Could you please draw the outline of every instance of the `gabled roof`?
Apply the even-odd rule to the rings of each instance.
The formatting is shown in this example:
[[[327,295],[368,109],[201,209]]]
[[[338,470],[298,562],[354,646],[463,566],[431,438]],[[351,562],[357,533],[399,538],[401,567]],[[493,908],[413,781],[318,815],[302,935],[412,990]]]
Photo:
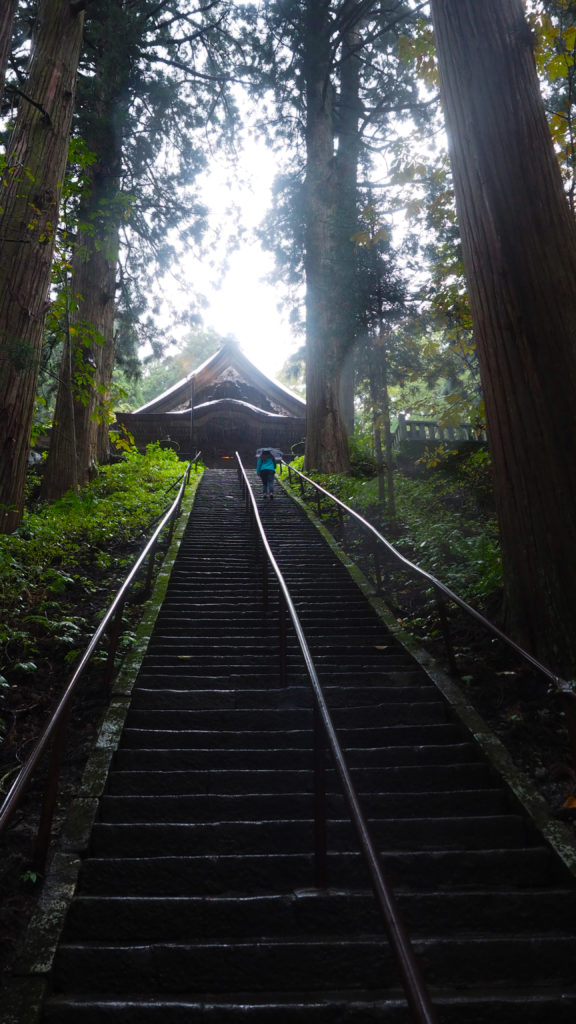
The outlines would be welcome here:
[[[220,349],[186,377],[159,396],[135,411],[137,414],[166,413],[190,407],[193,395],[197,395],[232,373],[240,381],[262,392],[280,414],[295,417],[303,417],[305,413],[305,401],[278,382],[268,377],[253,364],[240,350],[235,342],[227,340]]]

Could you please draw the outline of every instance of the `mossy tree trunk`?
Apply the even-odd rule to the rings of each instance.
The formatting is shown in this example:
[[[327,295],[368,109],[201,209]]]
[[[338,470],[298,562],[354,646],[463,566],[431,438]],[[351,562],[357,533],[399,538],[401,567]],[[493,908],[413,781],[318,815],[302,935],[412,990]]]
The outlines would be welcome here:
[[[83,107],[80,115],[84,141],[93,159],[85,170],[85,183],[77,214],[78,226],[68,289],[70,302],[69,331],[62,362],[50,449],[42,486],[43,497],[53,501],[76,483],[84,486],[94,473],[97,464],[106,457],[101,438],[108,438],[107,399],[114,365],[115,349],[114,321],[120,225],[124,217],[125,207],[119,194],[121,173],[123,129],[128,92],[125,88],[129,62],[111,61],[108,54],[98,56],[97,71],[88,87],[84,86]]]
[[[335,270],[338,262],[338,239],[336,224],[339,191],[334,146],[331,29],[330,0],[308,0],[305,64],[306,86],[306,218],[305,241],[307,371],[306,381],[307,419],[306,468],[330,473],[348,470],[349,465],[347,434],[341,410],[341,374],[344,357],[340,333],[337,329],[336,305],[343,298],[337,294]]]
[[[570,213],[545,116],[532,50],[532,40],[521,0],[431,0],[464,257],[483,384],[490,446],[493,458],[510,625],[517,637],[558,671],[572,674],[576,668],[576,512],[576,398],[576,225]]]
[[[69,0],[42,0],[39,6],[28,77],[21,96],[0,193],[0,208],[3,212],[0,224],[0,532],[11,532],[22,518],[27,463],[45,314],[48,309],[51,267],[75,96],[76,77],[83,30],[83,14],[73,12]]]
[[[5,74],[11,47],[13,22],[18,0],[2,0],[0,7],[0,101],[4,90]]]

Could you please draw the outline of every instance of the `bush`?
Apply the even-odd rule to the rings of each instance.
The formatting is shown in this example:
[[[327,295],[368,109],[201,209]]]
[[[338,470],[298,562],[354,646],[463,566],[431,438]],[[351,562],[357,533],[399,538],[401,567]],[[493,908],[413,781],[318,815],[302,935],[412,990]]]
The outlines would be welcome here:
[[[387,521],[378,499],[378,482],[374,476],[359,478],[342,474],[326,475],[313,474],[315,480],[365,517],[409,559],[438,578],[463,598],[473,603],[481,601],[501,587],[502,579],[500,548],[496,523],[492,515],[485,510],[490,498],[489,456],[483,450],[461,457],[447,473],[442,461],[419,477],[395,472],[396,518],[393,525]],[[485,501],[478,501],[479,494],[485,495]]]
[[[174,452],[151,445],[144,456],[129,452],[119,463],[101,468],[96,478],[77,495],[70,492],[54,503],[26,513],[20,526],[13,534],[0,537],[0,673],[14,681],[25,664],[34,672],[38,654],[45,656],[66,644],[74,653],[93,630],[93,624],[77,613],[88,603],[107,606],[113,584],[124,576],[126,564],[135,560],[135,550],[151,532],[153,525],[173,499],[176,485],[185,468]]]

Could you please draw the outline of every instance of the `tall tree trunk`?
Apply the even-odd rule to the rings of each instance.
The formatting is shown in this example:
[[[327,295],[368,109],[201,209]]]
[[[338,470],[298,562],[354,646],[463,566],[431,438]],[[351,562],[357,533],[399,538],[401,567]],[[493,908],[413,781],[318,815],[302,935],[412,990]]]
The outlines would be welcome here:
[[[109,411],[111,387],[116,355],[116,335],[113,320],[106,336],[106,343],[102,351],[102,357],[100,369],[100,381],[102,414],[97,423],[96,450],[96,458],[99,465],[110,461],[110,424]]]
[[[99,421],[105,414],[105,379],[114,360],[114,335],[113,331],[117,244],[117,230],[113,230],[107,247],[105,237],[94,227],[94,234],[81,232],[73,259],[71,280],[69,288],[73,307],[69,317],[70,327],[63,355],[49,452],[42,484],[42,498],[53,501],[71,488],[85,485],[89,480],[98,461],[98,439]]]
[[[305,245],[307,362],[307,423],[306,466],[324,472],[346,471],[349,466],[347,436],[340,406],[340,376],[344,354],[334,325],[334,306],[341,298],[335,295],[334,272],[337,260],[335,222],[338,191],[336,177],[333,122],[333,88],[330,75],[332,63],[330,32],[330,0],[307,0],[307,24],[305,64],[307,112],[306,135],[306,222]]]
[[[532,41],[521,0],[431,0],[461,234],[486,405],[489,440],[493,458],[510,622],[516,636],[559,672],[573,673],[576,668],[576,514],[576,461],[574,454],[576,423],[576,226],[569,210],[544,113],[532,51]]]
[[[73,346],[71,340],[69,312],[67,314],[64,347],[60,367],[58,388],[50,440],[49,452],[42,479],[41,495],[44,500],[53,501],[69,490],[78,491],[78,469],[75,414],[73,387],[74,376],[73,359]]]
[[[3,0],[0,11],[0,102],[3,95],[5,78],[5,74],[11,47],[13,22],[18,0]]]
[[[384,329],[383,323],[381,322],[379,332],[379,343],[381,363],[381,384],[382,410],[384,430],[387,491],[387,512],[392,523],[396,517],[395,488],[393,452],[393,440],[391,422],[388,363],[389,352],[388,343],[388,336]]]
[[[0,228],[0,532],[9,532],[17,526],[22,516],[27,462],[45,314],[49,304],[50,275],[62,183],[65,171],[83,26],[83,14],[71,12],[69,0],[44,0],[40,3],[28,77],[7,156],[6,182],[0,193],[0,208],[3,212]]]
[[[376,461],[378,490],[378,499],[384,510],[386,503],[386,483],[384,457],[381,423],[382,419],[378,373],[376,362],[375,353],[372,347],[371,340],[367,338],[366,342],[368,349],[369,371],[369,382],[370,400],[372,409],[373,443]]]
[[[121,164],[123,103],[126,95],[122,90],[127,69],[117,65],[111,67],[105,62],[96,78],[97,86],[91,90],[85,128],[85,143],[96,159],[86,170],[87,179],[78,214],[79,229],[73,259],[69,289],[71,301],[69,351],[64,353],[49,453],[42,486],[42,496],[53,501],[77,482],[81,487],[88,482],[104,451],[107,457],[108,444],[107,396],[111,381],[115,352],[114,320],[115,312],[115,290],[119,243],[119,224],[123,216],[123,206],[118,201]],[[75,438],[75,458],[71,461],[69,439]],[[70,409],[74,414],[70,423]]]
[[[338,145],[336,157],[337,182],[339,193],[335,212],[336,250],[337,263],[335,267],[334,286],[337,299],[334,304],[335,329],[343,351],[341,378],[341,407],[346,430],[350,435],[354,428],[355,343],[357,339],[359,320],[357,276],[357,259],[353,237],[358,230],[358,170],[361,142],[359,123],[361,113],[360,90],[361,9],[365,9],[365,4],[359,4],[358,0],[345,0],[341,10],[342,44],[339,74],[340,81],[339,100],[336,116]]]

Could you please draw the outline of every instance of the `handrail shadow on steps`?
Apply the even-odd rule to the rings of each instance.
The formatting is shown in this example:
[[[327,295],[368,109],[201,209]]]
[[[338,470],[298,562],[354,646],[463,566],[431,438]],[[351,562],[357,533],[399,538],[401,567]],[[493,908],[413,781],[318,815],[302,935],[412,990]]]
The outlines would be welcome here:
[[[441,627],[451,671],[458,672],[449,631],[449,625],[445,602],[451,601],[512,650],[534,669],[551,683],[558,694],[566,720],[569,742],[573,761],[576,766],[576,690],[572,682],[561,677],[533,656],[499,628],[434,576],[402,555],[371,523],[312,479],[282,459],[282,464],[287,470],[291,486],[293,473],[299,480],[301,497],[306,499],[305,484],[310,485],[316,493],[317,509],[320,517],[322,497],[327,499],[337,507],[341,522],[344,513],[350,516],[373,541],[374,573],[377,593],[382,593],[382,573],[378,545],[382,545],[388,554],[410,572],[431,584],[435,592]]]
[[[359,840],[362,854],[367,864],[376,898],[400,972],[407,1000],[416,1024],[435,1024],[437,1018],[425,983],[410,942],[393,892],[385,876],[341,748],[303,630],[284,578],[271,550],[259,515],[257,503],[239,454],[235,452],[238,474],[246,509],[251,518],[258,553],[263,555],[263,596],[266,604],[268,596],[267,575],[270,564],[279,586],[279,631],[280,635],[281,683],[286,684],[286,611],[290,616],[305,663],[314,698],[314,799],[315,821],[315,880],[318,888],[325,888],[327,883],[327,827],[324,754],[326,743],[332,756],[353,825]]]
[[[147,598],[151,593],[154,562],[160,534],[169,525],[167,544],[171,543],[174,525],[180,514],[184,492],[190,478],[191,466],[198,460],[198,454],[187,466],[181,480],[177,496],[162,517],[117,593],[86,648],[57,705],[0,806],[0,838],[4,835],[14,814],[20,805],[39,761],[45,752],[49,751],[45,786],[41,811],[37,829],[32,863],[35,870],[41,872],[44,868],[49,848],[52,822],[58,791],[60,769],[66,745],[66,729],[71,709],[71,704],[92,654],[105,633],[108,633],[108,652],[105,674],[106,681],[111,683],[117,646],[121,631],[122,616],[127,595],[134,583],[140,569],[148,559],[147,573],[142,595]]]

